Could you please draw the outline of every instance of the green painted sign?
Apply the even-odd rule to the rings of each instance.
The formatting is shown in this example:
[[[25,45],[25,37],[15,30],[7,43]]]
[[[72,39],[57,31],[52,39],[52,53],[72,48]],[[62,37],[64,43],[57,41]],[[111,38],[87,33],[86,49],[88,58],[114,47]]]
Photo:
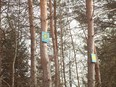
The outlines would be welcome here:
[[[42,32],[42,42],[48,43],[49,41],[49,33],[47,32]]]

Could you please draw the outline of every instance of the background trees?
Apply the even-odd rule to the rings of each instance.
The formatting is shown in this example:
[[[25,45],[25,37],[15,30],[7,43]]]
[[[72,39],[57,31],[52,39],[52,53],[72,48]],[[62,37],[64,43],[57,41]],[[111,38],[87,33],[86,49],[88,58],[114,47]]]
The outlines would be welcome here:
[[[36,41],[35,46],[34,55],[35,59],[33,64],[35,64],[36,72],[35,77],[37,80],[37,87],[43,87],[43,73],[44,75],[44,81],[50,82],[49,86],[56,87],[55,85],[59,84],[59,87],[79,87],[77,86],[87,87],[87,49],[87,25],[86,8],[86,4],[85,0],[56,0],[58,1],[52,0],[41,0],[41,2],[46,2],[45,9],[42,4],[39,0],[33,0],[33,7],[33,15],[31,13],[30,16],[33,16],[33,25],[35,32],[34,31]],[[0,53],[1,67],[1,72],[0,74],[2,82],[1,87],[10,87],[14,85],[14,87],[30,87],[31,71],[32,70],[31,63],[31,43],[32,37],[30,33],[30,29],[32,20],[31,18],[29,23],[28,4],[28,0],[2,0],[0,5],[1,9],[0,13],[1,13],[0,22],[1,20],[0,27]],[[115,52],[116,24],[116,13],[115,0],[94,0],[94,13],[93,17],[94,21],[94,28],[95,30],[94,39],[97,52],[100,63],[101,78],[102,82],[102,87],[106,86],[107,87],[115,87],[115,72],[116,74],[115,68],[116,60],[115,56]],[[41,43],[41,32],[46,31],[50,33],[50,41],[47,43]],[[46,78],[50,79],[52,81],[48,81]],[[57,83],[56,79],[60,81]],[[52,9],[49,8],[52,7]],[[59,75],[56,74],[59,73]],[[49,84],[44,84],[47,85]]]
[[[114,69],[115,69],[114,65],[115,66],[114,62],[116,62],[115,57],[115,49],[114,51],[115,47],[114,45],[115,43],[115,39],[114,39],[116,35],[115,36],[116,32],[116,27],[115,29],[116,24],[115,23],[116,20],[115,13],[116,15],[115,11],[116,7],[112,5],[116,3],[116,2],[112,0],[113,1],[106,1],[106,3],[104,5],[104,9],[108,9],[107,10],[106,14],[103,15],[106,17],[103,21],[102,18],[100,23],[102,22],[104,24],[100,24],[100,29],[101,28],[102,28],[101,33],[102,31],[102,38],[100,47],[98,47],[98,58],[99,56],[101,63],[100,61],[100,66],[102,83],[102,87],[104,86],[108,87],[112,87],[115,86],[115,82],[114,84],[115,78],[114,80],[115,76],[115,73],[113,72],[116,72]],[[109,75],[112,73],[114,75]],[[107,79],[104,79],[105,78]],[[108,85],[105,85],[106,84]]]

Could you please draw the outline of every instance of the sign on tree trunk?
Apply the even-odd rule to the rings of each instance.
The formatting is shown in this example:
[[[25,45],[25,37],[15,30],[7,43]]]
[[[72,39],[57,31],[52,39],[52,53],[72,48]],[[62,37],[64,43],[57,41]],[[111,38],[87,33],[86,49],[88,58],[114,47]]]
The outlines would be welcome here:
[[[42,42],[48,43],[49,41],[49,33],[47,32],[42,32]]]

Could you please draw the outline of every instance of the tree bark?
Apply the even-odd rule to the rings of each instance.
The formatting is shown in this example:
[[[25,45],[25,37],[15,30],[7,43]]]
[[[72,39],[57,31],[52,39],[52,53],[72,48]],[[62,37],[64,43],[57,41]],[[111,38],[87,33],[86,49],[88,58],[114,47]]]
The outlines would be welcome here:
[[[88,47],[88,87],[95,87],[95,63],[92,63],[91,60],[91,54],[94,53],[94,26],[93,13],[93,0],[86,0],[86,5],[87,15],[88,29],[88,39],[87,43]]]
[[[59,87],[59,70],[58,57],[58,53],[56,39],[57,39],[56,36],[55,31],[53,25],[53,20],[52,7],[52,2],[53,1],[49,0],[50,8],[50,28],[52,37],[53,47],[54,53],[53,57],[54,55],[55,68],[55,87]],[[54,26],[56,26],[55,24]]]
[[[34,22],[33,11],[33,0],[28,0],[28,5],[29,19],[30,27],[31,41],[31,85],[32,83],[31,87],[37,87],[36,74],[36,67],[35,63],[36,65],[35,60],[35,30],[33,20]]]
[[[41,16],[41,24],[40,39],[40,53],[42,65],[43,71],[43,87],[51,87],[52,86],[51,81],[51,75],[50,68],[50,64],[47,51],[47,43],[42,42],[41,37],[42,39],[42,31],[47,32],[47,26],[48,28],[47,19],[47,0],[40,0],[40,4]]]
[[[15,42],[14,55],[12,66],[12,86],[10,87],[15,87],[15,64],[17,56],[17,49],[18,51],[17,44],[17,33],[15,29],[13,28],[12,28],[15,34]]]
[[[71,72],[72,70],[71,67],[72,69],[71,64],[72,66],[71,59],[71,53],[70,55],[71,52],[69,50],[69,81],[70,87],[72,87],[72,72]]]
[[[1,24],[1,0],[0,1],[0,87],[2,87],[2,76],[1,72],[2,68],[2,37]]]
[[[58,48],[57,35],[57,30],[56,25],[57,27],[56,22],[57,21],[56,14],[56,0],[54,0],[54,28],[55,40],[54,39],[55,43],[55,48],[54,52],[56,53],[56,57],[53,58],[55,58],[56,66],[56,76],[55,74],[56,78],[56,87],[59,87],[60,83],[60,77],[59,66],[58,53]]]
[[[57,52],[58,50],[58,45],[57,38],[57,34],[56,21],[57,21],[56,14],[56,0],[54,0],[54,26],[55,36],[56,40],[55,38],[56,44]]]

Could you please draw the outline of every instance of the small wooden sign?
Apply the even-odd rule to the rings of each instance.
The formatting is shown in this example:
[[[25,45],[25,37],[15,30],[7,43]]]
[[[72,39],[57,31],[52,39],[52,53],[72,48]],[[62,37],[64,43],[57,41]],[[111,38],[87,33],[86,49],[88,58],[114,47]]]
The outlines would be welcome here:
[[[48,43],[49,41],[49,33],[47,32],[42,32],[42,42]]]
[[[91,54],[91,61],[92,63],[96,63],[96,54]]]

